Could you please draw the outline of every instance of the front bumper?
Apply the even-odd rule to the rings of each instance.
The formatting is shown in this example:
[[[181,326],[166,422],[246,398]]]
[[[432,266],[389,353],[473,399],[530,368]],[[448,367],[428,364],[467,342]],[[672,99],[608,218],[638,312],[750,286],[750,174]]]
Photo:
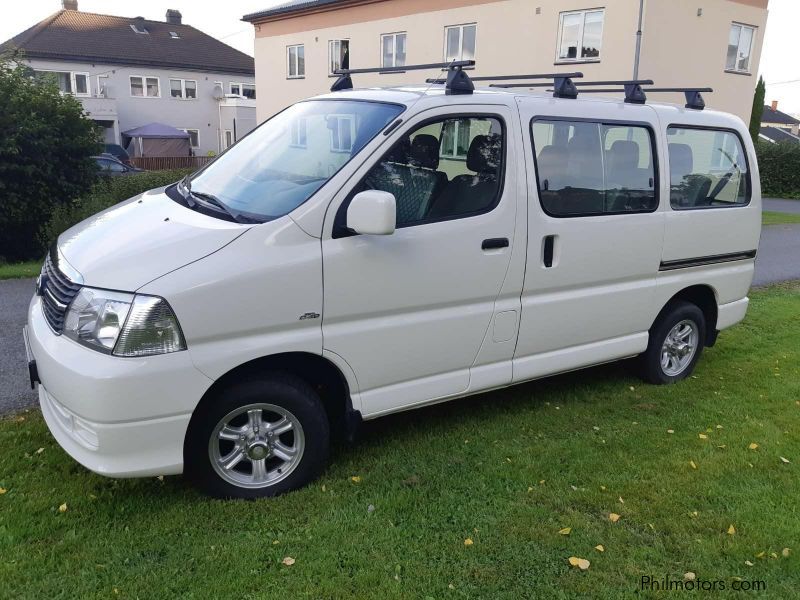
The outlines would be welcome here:
[[[43,315],[40,297],[34,296],[29,307],[27,336],[30,346],[31,360],[35,361],[40,382],[39,397],[43,415],[52,434],[67,453],[87,468],[105,476],[131,477],[181,473],[183,469],[183,443],[192,412],[213,381],[195,368],[187,351],[144,358],[122,358],[99,353],[52,332]]]

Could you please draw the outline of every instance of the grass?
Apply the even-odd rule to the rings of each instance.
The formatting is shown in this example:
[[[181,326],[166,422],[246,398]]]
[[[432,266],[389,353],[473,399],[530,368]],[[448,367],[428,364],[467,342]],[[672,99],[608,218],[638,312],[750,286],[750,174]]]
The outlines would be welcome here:
[[[0,280],[37,277],[41,269],[42,261],[38,260],[39,261],[33,261],[18,263],[0,263]]]
[[[762,224],[766,226],[768,225],[789,224],[793,224],[800,223],[800,214],[767,211],[762,212]]]
[[[633,597],[642,575],[680,580],[690,571],[701,581],[723,581],[728,591],[736,578],[766,583],[765,598],[796,598],[800,578],[800,283],[754,291],[746,322],[722,334],[716,346],[706,350],[693,377],[676,386],[646,386],[618,364],[560,376],[368,423],[356,445],[335,448],[333,464],[315,485],[277,499],[249,502],[224,502],[201,497],[179,477],[111,481],[88,472],[62,452],[35,411],[0,422],[0,522],[0,579],[5,597],[24,598],[266,598],[509,598]],[[588,572],[569,566],[570,555],[591,560]],[[291,567],[281,563],[286,556],[297,560]],[[611,512],[622,516],[615,524],[608,518]]]

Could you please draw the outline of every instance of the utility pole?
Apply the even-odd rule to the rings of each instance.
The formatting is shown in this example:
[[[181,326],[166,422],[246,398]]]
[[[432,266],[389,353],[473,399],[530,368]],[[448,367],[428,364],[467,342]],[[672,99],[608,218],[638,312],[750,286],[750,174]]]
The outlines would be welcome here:
[[[633,79],[637,80],[639,76],[639,66],[642,35],[642,24],[643,16],[644,0],[639,0],[638,28],[636,34],[636,41],[634,62],[633,75]]]

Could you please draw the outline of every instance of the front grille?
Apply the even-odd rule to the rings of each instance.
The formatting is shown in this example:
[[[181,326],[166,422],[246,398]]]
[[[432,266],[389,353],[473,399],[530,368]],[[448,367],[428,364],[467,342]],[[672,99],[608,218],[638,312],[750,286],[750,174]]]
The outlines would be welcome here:
[[[82,286],[72,281],[63,273],[59,269],[53,258],[54,251],[48,254],[42,269],[38,290],[42,298],[42,305],[44,314],[51,328],[58,334],[62,333],[67,309],[70,303]]]

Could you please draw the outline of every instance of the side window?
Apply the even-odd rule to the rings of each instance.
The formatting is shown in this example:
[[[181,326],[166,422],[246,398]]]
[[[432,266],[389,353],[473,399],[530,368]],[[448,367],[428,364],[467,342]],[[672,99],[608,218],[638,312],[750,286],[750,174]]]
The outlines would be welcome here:
[[[656,179],[651,130],[643,126],[560,120],[537,120],[532,122],[532,134],[536,161],[540,202],[546,213],[559,217],[570,217],[622,213],[648,212],[657,209]]]
[[[673,209],[703,208],[747,205],[750,200],[750,186],[746,158],[740,139],[735,133],[727,131],[680,127],[668,127],[667,134],[670,169],[670,202]]]
[[[394,194],[397,207],[397,226],[400,227],[473,215],[490,210],[497,202],[502,188],[503,166],[505,147],[503,125],[498,118],[474,116],[442,119],[425,124],[399,140],[383,158],[368,173],[356,188],[354,193],[370,189],[386,191]]]

